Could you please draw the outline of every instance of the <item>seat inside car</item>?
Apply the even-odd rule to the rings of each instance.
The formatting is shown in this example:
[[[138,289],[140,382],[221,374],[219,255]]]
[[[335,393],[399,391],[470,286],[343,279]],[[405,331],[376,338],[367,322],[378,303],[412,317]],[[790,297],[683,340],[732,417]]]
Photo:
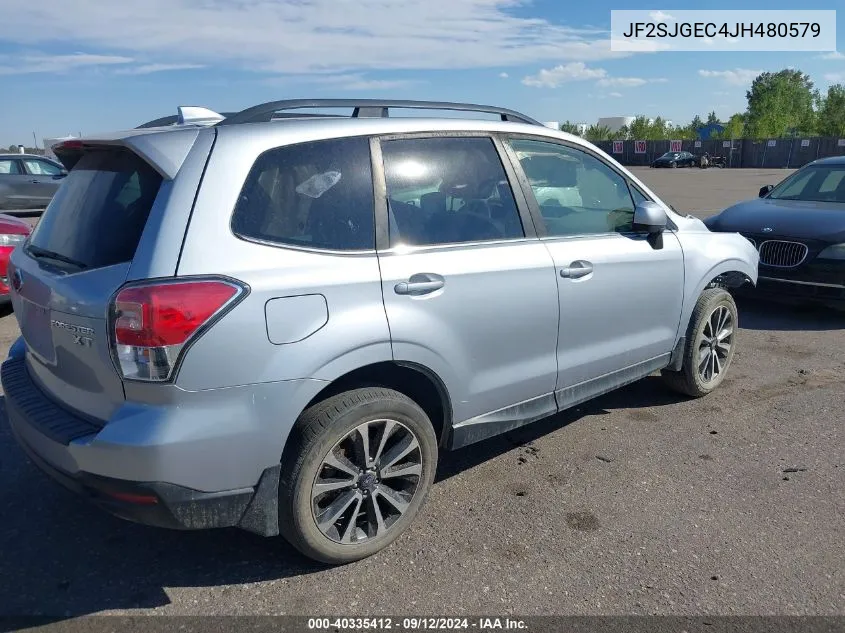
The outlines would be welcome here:
[[[565,208],[582,207],[583,203],[578,187],[578,173],[576,161],[548,155],[535,155],[523,158],[520,162],[532,186],[536,199],[541,207],[544,216],[555,217],[562,215]]]

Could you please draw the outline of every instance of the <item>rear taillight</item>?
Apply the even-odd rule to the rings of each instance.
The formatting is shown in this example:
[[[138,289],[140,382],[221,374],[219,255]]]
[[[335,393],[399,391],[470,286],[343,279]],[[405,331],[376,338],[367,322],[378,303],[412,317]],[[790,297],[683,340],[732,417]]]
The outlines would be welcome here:
[[[148,381],[165,381],[170,378],[183,350],[190,341],[198,336],[225,311],[233,306],[245,293],[244,287],[232,281],[217,279],[195,279],[191,280],[157,283],[147,283],[125,287],[117,293],[112,303],[111,333],[116,364],[124,378]]]
[[[14,248],[25,240],[27,236],[23,234],[0,234],[0,294],[5,294],[9,292],[9,281],[10,277],[9,272],[9,259]]]

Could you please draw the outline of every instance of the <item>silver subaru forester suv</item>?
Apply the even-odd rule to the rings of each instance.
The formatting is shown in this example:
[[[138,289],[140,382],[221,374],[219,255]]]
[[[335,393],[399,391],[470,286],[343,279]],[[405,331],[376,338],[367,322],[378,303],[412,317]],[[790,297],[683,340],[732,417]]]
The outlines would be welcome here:
[[[583,139],[552,130],[515,111],[467,104],[395,101],[297,101],[270,102],[226,117],[190,108],[153,126],[66,142],[53,149],[70,172],[32,234],[11,256],[12,303],[21,331],[1,369],[10,428],[33,462],[56,479],[116,515],[145,524],[184,529],[236,526],[266,536],[281,534],[309,557],[335,564],[363,558],[387,546],[408,527],[433,483],[439,451],[461,447],[541,419],[659,371],[670,387],[695,398],[721,384],[736,348],[737,310],[728,288],[757,281],[758,254],[741,235],[710,233],[700,220],[677,215],[629,171]],[[397,108],[473,112],[464,118],[388,117]],[[351,116],[298,114],[304,109],[351,109]]]

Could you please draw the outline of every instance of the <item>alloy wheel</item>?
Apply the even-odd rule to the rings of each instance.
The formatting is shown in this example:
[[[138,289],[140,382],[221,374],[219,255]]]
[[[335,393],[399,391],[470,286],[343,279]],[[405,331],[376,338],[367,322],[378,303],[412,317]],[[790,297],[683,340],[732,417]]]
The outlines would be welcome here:
[[[719,378],[726,369],[734,336],[734,321],[730,310],[723,304],[715,309],[704,324],[698,351],[698,371],[703,382],[709,383]]]
[[[407,426],[393,419],[376,419],[358,425],[337,442],[322,460],[312,486],[311,499],[313,517],[318,528],[323,535],[337,543],[353,545],[382,536],[403,516],[417,492],[423,471],[422,456],[419,440]]]

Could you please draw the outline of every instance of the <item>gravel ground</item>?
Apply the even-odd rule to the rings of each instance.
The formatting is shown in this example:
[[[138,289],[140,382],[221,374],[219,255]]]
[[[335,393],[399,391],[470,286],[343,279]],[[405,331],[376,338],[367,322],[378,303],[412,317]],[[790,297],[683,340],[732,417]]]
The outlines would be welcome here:
[[[845,455],[842,420],[845,316],[825,311],[781,307],[741,302],[739,348],[728,379],[719,390],[701,401],[685,401],[664,390],[656,377],[647,379],[572,411],[493,440],[442,456],[438,480],[421,515],[403,537],[381,555],[341,568],[325,568],[305,560],[280,539],[266,539],[232,530],[190,534],[136,526],[100,513],[53,484],[23,457],[4,422],[0,426],[0,613],[68,616],[94,613],[367,615],[386,614],[529,614],[842,615],[845,610]],[[680,211],[706,215],[785,177],[785,170],[641,170],[637,172]],[[1,354],[18,333],[12,315],[0,318]]]

